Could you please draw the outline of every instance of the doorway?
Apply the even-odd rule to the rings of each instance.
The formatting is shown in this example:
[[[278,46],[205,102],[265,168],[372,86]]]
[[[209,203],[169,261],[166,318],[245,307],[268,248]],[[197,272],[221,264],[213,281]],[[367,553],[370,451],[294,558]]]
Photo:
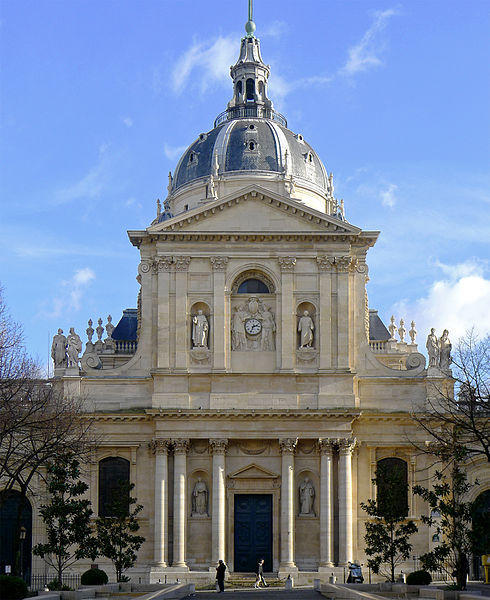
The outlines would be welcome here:
[[[260,559],[264,558],[264,572],[271,572],[273,568],[272,553],[272,494],[235,494],[234,499],[234,571],[239,572],[254,572]]]

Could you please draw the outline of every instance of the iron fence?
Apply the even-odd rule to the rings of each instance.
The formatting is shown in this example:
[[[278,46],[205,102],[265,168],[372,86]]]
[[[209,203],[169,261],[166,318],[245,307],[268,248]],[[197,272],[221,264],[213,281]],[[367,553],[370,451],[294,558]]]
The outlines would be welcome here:
[[[33,591],[37,591],[42,590],[47,587],[48,583],[52,581],[57,579],[57,575],[53,573],[49,574],[37,575],[33,575],[30,577],[30,589]],[[64,574],[62,578],[62,584],[70,587],[71,588],[76,589],[80,584],[80,574],[73,573],[71,574]]]

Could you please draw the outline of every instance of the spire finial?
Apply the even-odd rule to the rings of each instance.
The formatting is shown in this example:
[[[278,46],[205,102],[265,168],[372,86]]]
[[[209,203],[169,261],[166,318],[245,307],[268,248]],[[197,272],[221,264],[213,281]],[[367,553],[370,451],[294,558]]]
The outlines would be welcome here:
[[[247,33],[247,37],[254,37],[254,33],[256,29],[256,26],[253,20],[253,0],[248,0],[248,20],[245,26],[245,29]]]

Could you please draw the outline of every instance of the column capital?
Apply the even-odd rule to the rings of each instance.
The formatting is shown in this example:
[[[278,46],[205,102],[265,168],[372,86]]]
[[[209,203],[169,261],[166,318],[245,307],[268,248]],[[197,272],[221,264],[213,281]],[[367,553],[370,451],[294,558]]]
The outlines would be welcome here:
[[[171,441],[167,439],[158,438],[154,438],[149,444],[150,449],[152,450],[153,454],[168,454],[169,446]]]
[[[296,257],[286,256],[288,257],[278,257],[278,261],[280,266],[281,272],[293,272],[296,262]]]
[[[213,455],[224,455],[226,452],[227,447],[228,443],[228,439],[210,439],[209,441],[209,445],[211,449]]]
[[[191,259],[191,257],[187,256],[174,256],[173,259],[176,271],[188,271],[188,269]]]
[[[293,454],[295,450],[298,440],[297,438],[287,438],[283,439],[279,439],[279,445],[281,454]]]
[[[153,260],[151,259],[143,259],[140,263],[138,267],[138,271],[140,275],[143,274],[149,273],[152,268],[153,264]]]
[[[339,449],[339,453],[342,455],[351,455],[353,452],[357,444],[357,438],[342,438],[336,441]]]
[[[335,257],[333,256],[318,256],[316,259],[318,267],[321,272],[325,272],[330,271],[334,269],[335,261]]]
[[[187,454],[189,447],[189,440],[180,438],[181,439],[176,439],[172,440],[172,442],[174,450],[174,454],[178,454],[183,455]]]
[[[224,256],[214,256],[209,258],[212,265],[214,271],[225,271],[226,267],[227,264],[229,260],[228,257]]]
[[[319,438],[318,441],[318,445],[319,451],[321,455],[327,455],[332,456],[335,446],[335,440],[333,440],[329,438]]]
[[[154,263],[154,269],[158,272],[167,272],[171,270],[173,265],[173,260],[172,256],[160,256],[155,258]]]

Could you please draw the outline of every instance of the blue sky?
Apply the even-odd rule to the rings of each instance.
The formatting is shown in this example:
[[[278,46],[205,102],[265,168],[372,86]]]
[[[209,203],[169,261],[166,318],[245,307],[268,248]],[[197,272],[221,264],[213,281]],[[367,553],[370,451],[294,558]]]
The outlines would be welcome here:
[[[47,363],[51,338],[57,328],[74,326],[84,340],[88,320],[111,315],[116,323],[125,307],[136,307],[138,251],[130,245],[125,230],[147,227],[155,215],[156,198],[165,199],[168,171],[174,169],[181,153],[201,132],[209,130],[231,96],[230,65],[236,61],[247,14],[246,0],[1,0],[0,29],[1,88],[0,277],[13,318],[24,325],[28,350]],[[270,94],[278,110],[287,116],[289,127],[310,142],[334,176],[336,196],[345,200],[347,220],[360,227],[382,231],[377,245],[368,255],[371,279],[368,288],[370,303],[387,323],[391,314],[417,323],[419,345],[423,348],[429,327],[448,328],[453,341],[473,324],[480,333],[490,332],[489,56],[490,22],[488,0],[406,0],[402,2],[359,0],[255,0],[255,20],[265,62],[271,64]]]

